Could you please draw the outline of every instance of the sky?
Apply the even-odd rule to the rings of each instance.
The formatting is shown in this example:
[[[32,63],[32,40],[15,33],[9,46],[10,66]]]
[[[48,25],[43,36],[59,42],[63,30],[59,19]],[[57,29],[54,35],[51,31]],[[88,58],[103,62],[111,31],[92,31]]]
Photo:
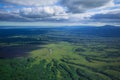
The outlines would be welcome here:
[[[0,0],[0,26],[77,26],[84,25],[94,26],[111,25],[120,26],[120,0]]]

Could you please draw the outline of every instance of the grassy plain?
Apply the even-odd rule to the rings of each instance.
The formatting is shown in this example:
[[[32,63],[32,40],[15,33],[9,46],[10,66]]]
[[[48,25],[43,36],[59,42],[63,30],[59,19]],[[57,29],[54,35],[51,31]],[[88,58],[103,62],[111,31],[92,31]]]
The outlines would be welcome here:
[[[109,56],[109,52],[108,54],[107,51],[112,52],[116,51],[120,52],[119,51],[118,49],[106,49],[102,47],[106,45],[101,45],[101,48],[105,49],[101,51],[98,51],[97,49],[93,51],[92,46],[92,45],[87,46],[89,47],[85,47],[82,45],[77,45],[66,42],[61,42],[57,43],[54,43],[41,46],[40,47],[39,45],[40,49],[39,48],[35,50],[31,51],[27,57],[21,57],[13,59],[0,60],[0,74],[5,74],[1,76],[0,75],[1,80],[21,80],[19,79],[26,80],[115,80],[113,79],[118,80],[120,79],[120,74],[119,70],[120,63],[119,65],[120,58],[109,58],[105,57],[107,53]],[[94,45],[93,47],[95,47]],[[98,47],[97,45],[96,47]]]

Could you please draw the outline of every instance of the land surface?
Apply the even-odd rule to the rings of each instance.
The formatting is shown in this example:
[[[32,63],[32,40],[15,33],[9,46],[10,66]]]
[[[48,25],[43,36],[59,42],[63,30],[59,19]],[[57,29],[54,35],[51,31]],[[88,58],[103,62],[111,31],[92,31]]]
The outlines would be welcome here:
[[[60,28],[34,28],[14,29],[0,29],[0,80],[120,80],[120,28],[118,27],[108,27],[104,26],[104,27],[75,27],[68,28],[64,27]]]

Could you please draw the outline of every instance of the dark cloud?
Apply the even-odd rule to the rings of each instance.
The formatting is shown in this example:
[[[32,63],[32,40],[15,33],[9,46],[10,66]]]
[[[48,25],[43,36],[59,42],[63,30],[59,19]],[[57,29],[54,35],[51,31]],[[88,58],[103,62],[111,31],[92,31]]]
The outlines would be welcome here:
[[[110,20],[115,19],[119,20],[118,19],[120,20],[120,9],[115,9],[117,10],[112,10],[105,13],[106,12],[104,12],[100,14],[96,14],[92,16],[91,15],[91,19],[112,19]]]
[[[108,13],[110,14],[97,14],[91,17],[93,19],[120,19],[120,13],[114,14]]]
[[[120,0],[114,0],[115,5],[116,4],[120,4]]]
[[[106,13],[96,14],[90,17],[90,18],[92,21],[93,22],[99,22],[103,23],[116,24],[120,24],[120,10],[119,9],[115,11],[110,11]]]
[[[20,14],[16,14],[12,13],[14,14],[11,13],[0,11],[0,21],[17,21],[15,22],[20,21],[30,21],[20,16],[18,15]]]
[[[54,4],[58,1],[56,0],[0,0],[1,3],[9,4],[13,4],[25,6],[37,6],[50,5]]]
[[[104,6],[109,3],[113,1],[111,0],[61,0],[61,5],[62,5],[68,8],[68,11],[74,13],[80,13],[90,9],[96,8]]]

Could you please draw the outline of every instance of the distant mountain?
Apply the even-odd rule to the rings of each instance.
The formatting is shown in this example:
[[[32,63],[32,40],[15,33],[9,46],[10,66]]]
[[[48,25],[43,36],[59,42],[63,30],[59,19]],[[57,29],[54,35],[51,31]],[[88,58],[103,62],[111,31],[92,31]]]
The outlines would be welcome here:
[[[77,32],[75,33],[80,32],[81,34],[90,35],[96,36],[107,37],[120,37],[120,27],[118,26],[107,25],[103,26],[98,26],[100,27],[96,26],[80,26],[82,27],[78,26],[74,26],[70,28],[69,26],[66,31],[69,30],[71,31],[71,33]]]
[[[120,28],[120,26],[116,26],[110,25],[105,25],[100,27],[111,28]]]

